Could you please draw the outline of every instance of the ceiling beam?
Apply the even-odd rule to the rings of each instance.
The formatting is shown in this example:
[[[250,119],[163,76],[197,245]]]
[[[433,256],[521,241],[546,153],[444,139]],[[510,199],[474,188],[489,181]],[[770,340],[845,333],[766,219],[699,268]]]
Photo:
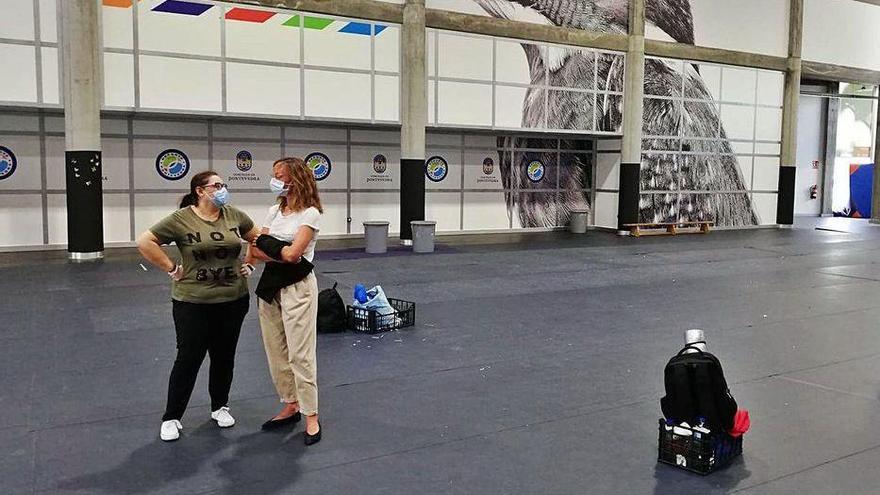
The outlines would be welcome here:
[[[880,72],[871,70],[818,62],[802,61],[802,77],[806,79],[817,79],[821,80],[871,84],[880,84]]]
[[[645,55],[716,63],[737,66],[760,68],[771,70],[784,71],[788,68],[788,58],[753,53],[728,50],[677,43],[653,40],[645,40]]]
[[[618,33],[606,33],[568,28],[551,25],[513,21],[505,19],[434,9],[426,9],[426,25],[430,28],[478,34],[499,37],[600,49],[625,52],[628,46],[628,38],[626,34]]]

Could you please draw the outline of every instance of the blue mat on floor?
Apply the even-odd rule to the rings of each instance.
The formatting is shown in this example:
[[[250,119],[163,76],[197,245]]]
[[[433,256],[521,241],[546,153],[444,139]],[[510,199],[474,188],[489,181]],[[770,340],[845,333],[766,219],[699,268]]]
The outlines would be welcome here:
[[[337,260],[356,259],[380,257],[407,256],[426,256],[432,254],[450,254],[462,252],[460,250],[449,246],[439,244],[435,244],[435,253],[414,253],[411,246],[393,246],[389,247],[387,252],[382,254],[368,254],[363,247],[337,250],[318,251],[318,258],[325,260]]]

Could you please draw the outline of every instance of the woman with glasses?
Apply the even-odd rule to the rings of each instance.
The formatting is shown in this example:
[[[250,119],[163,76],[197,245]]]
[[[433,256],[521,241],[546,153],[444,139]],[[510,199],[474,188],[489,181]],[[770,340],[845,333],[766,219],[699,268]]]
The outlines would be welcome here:
[[[228,402],[233,373],[235,352],[243,320],[249,308],[248,287],[246,277],[249,273],[239,260],[243,240],[250,242],[261,233],[245,213],[229,205],[229,193],[221,177],[211,170],[195,174],[191,181],[189,193],[182,198],[179,209],[158,222],[138,238],[138,249],[147,261],[165,271],[172,281],[172,313],[176,331],[177,355],[170,375],[167,402],[159,437],[165,441],[178,440],[182,426],[180,421],[188,404],[201,365],[206,355],[210,356],[209,389],[211,400],[211,418],[222,428],[234,426],[235,420],[229,413]],[[180,262],[172,261],[161,246],[174,242],[180,253]]]

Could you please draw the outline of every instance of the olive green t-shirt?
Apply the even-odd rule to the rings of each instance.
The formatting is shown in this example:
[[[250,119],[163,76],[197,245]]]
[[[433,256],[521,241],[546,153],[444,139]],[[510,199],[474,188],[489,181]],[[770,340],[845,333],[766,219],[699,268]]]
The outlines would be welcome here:
[[[209,222],[199,217],[191,207],[182,208],[169,215],[149,229],[163,244],[175,243],[179,249],[184,272],[182,280],[172,283],[172,298],[179,301],[197,303],[219,303],[237,300],[248,294],[247,280],[239,273],[241,263],[239,257],[242,247],[242,237],[253,229],[254,223],[245,213],[231,206],[222,206],[217,221]]]

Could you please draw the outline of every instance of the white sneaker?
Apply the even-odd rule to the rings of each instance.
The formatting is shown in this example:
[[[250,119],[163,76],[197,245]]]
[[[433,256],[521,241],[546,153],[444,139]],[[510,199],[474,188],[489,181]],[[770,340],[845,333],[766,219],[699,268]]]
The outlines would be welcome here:
[[[224,406],[217,410],[211,413],[211,418],[216,421],[220,428],[226,428],[234,426],[235,420],[229,412],[229,408]]]
[[[168,420],[163,422],[161,426],[160,436],[161,440],[166,441],[174,441],[179,439],[180,435],[179,431],[183,428],[181,423],[177,420]]]

